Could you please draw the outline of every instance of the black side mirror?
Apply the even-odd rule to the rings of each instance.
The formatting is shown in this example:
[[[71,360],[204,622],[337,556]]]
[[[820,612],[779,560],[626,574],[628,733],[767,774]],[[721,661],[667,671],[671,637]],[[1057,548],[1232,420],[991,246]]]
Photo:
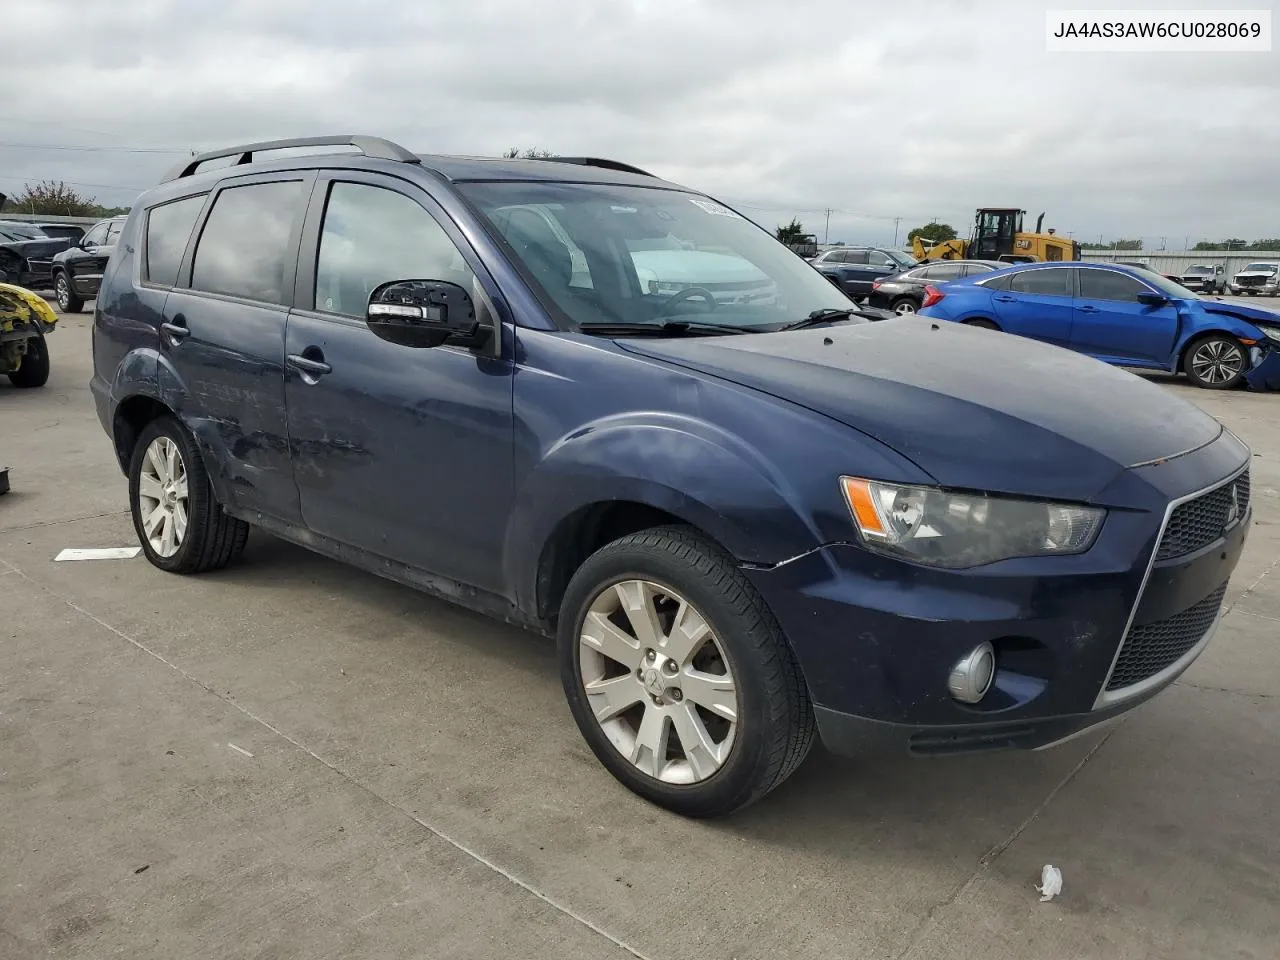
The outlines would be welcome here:
[[[491,329],[478,323],[471,295],[459,285],[438,280],[401,280],[382,284],[371,293],[366,316],[367,325],[378,337],[392,343],[413,348],[433,348],[447,342],[472,348],[483,346],[491,334]]]
[[[1168,299],[1159,293],[1144,291],[1137,294],[1137,301],[1148,306],[1159,306],[1168,302]]]

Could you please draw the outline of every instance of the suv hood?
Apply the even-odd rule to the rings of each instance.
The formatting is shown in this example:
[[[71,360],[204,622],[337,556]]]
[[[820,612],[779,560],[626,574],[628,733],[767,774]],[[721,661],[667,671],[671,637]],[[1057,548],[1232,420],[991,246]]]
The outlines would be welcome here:
[[[1007,334],[915,317],[880,323],[852,324],[783,333],[684,339],[619,339],[621,349],[707,373],[793,402],[842,422],[910,459],[942,485],[1076,501],[1090,501],[1126,467],[1172,457],[1206,445],[1221,435],[1219,422],[1191,404],[1138,377],[1082,355]]]

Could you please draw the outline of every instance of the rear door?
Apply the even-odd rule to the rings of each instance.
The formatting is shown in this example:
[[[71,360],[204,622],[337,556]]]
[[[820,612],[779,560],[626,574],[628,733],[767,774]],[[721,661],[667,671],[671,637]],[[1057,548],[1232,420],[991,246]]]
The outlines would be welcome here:
[[[1141,303],[1137,299],[1141,292],[1158,292],[1131,275],[1115,271],[1081,267],[1073,269],[1078,274],[1070,344],[1073,349],[1103,359],[1142,366],[1169,367],[1178,331],[1179,319],[1176,305],[1168,302],[1156,307]]]
[[[287,314],[292,298],[301,225],[315,177],[309,170],[221,181],[205,208],[183,261],[179,283],[165,300],[161,364],[170,372],[164,395],[196,437],[218,489],[231,508],[297,523],[302,518],[290,460],[284,397],[284,340]]]
[[[1069,345],[1073,321],[1072,270],[1065,267],[1045,267],[1025,270],[1008,276],[1006,285],[993,293],[992,301],[1000,327],[1007,332],[1062,346]]]

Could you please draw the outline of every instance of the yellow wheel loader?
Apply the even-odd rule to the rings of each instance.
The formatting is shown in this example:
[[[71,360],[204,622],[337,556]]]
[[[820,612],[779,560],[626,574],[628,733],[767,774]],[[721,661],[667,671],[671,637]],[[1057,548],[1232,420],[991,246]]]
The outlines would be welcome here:
[[[933,243],[917,236],[912,239],[912,254],[922,262],[965,259],[998,260],[1012,263],[1025,262],[1049,262],[1081,259],[1079,244],[1069,239],[1058,236],[1052,228],[1042,234],[1043,213],[1038,217],[1034,232],[1023,231],[1024,210],[1009,208],[981,208],[976,211],[972,236],[967,240],[959,238]]]

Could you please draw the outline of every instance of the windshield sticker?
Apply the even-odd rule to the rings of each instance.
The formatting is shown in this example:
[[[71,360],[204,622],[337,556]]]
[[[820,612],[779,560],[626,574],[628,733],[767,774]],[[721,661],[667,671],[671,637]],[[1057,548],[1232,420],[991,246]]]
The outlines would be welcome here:
[[[709,199],[699,198],[690,198],[690,202],[702,209],[707,213],[715,215],[741,219],[740,215],[726,207]]]

